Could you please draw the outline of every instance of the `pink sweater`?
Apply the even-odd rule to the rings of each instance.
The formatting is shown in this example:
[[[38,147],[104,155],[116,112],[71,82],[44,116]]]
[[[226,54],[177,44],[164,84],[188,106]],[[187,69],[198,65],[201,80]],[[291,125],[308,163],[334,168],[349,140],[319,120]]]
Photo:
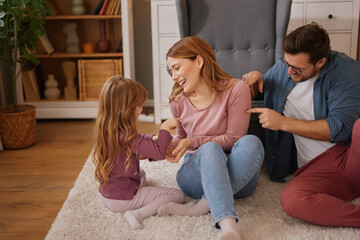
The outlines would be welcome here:
[[[193,106],[188,97],[182,95],[171,102],[171,111],[173,116],[182,119],[177,129],[176,136],[172,142],[172,147],[176,146],[181,139],[188,137],[190,138],[190,145],[187,153],[191,153],[204,143],[209,142],[216,142],[223,148],[225,152],[230,152],[233,146],[239,138],[247,134],[250,118],[250,114],[245,112],[251,107],[251,97],[249,88],[245,82],[237,79],[230,79],[237,82],[231,88],[220,92],[209,106],[203,109],[198,109]]]

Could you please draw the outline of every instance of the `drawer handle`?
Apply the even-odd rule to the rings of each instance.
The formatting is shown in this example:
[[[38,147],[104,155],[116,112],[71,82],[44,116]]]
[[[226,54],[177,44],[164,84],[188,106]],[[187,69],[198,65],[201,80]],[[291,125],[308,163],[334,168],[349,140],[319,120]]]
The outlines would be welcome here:
[[[333,17],[332,13],[331,15],[330,13],[328,16],[329,19],[332,19]]]

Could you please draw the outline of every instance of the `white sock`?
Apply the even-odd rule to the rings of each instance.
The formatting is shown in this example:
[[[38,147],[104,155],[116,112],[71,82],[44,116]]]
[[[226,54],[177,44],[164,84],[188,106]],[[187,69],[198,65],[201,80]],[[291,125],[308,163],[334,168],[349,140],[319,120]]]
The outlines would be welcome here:
[[[221,231],[217,238],[217,240],[239,240],[241,239],[241,235],[240,230],[236,222],[236,218],[232,218],[228,217],[230,218],[225,218],[219,221],[219,225],[221,229]]]
[[[140,211],[139,213],[138,209],[136,210],[129,210],[125,212],[124,217],[132,229],[136,230],[144,228],[143,227],[142,223],[143,219],[143,216],[142,218]]]
[[[241,240],[241,237],[239,233],[237,232],[227,231],[221,230],[221,231],[218,236],[217,239],[218,240]]]

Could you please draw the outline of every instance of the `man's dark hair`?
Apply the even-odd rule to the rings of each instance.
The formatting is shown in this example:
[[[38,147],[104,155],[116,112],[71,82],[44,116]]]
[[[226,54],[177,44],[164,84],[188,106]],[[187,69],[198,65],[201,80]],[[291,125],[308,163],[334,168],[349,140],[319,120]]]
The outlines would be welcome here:
[[[321,58],[327,58],[328,54],[330,50],[330,41],[329,36],[326,30],[316,23],[312,22],[311,24],[304,25],[296,29],[290,33],[283,39],[282,44],[282,48],[284,52],[292,55],[300,53],[305,53],[309,54],[310,58],[310,62],[313,64],[317,63]]]

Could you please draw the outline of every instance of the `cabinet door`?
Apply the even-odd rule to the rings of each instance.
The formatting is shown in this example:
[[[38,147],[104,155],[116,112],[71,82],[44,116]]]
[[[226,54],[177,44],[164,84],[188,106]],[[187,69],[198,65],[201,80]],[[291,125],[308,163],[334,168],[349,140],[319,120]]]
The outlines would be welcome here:
[[[160,67],[160,88],[161,100],[162,104],[166,105],[169,101],[169,98],[172,91],[173,83],[172,79],[168,72],[166,67]]]
[[[306,15],[306,23],[310,23],[314,21],[321,25],[329,31],[334,30],[352,30],[353,12],[353,2],[323,2],[319,3],[307,3],[306,10],[307,14]]]
[[[158,8],[158,33],[161,34],[177,34],[179,33],[177,15],[176,9],[175,5],[159,5]]]
[[[335,50],[342,52],[343,52],[349,56],[351,56],[351,42],[352,34],[350,33],[331,33],[329,34],[330,40],[330,44],[332,49]]]
[[[159,47],[158,45],[159,53],[159,60],[158,60],[160,65],[166,65],[166,55],[168,51],[173,45],[175,43],[180,39],[178,36],[160,36],[159,39]]]

